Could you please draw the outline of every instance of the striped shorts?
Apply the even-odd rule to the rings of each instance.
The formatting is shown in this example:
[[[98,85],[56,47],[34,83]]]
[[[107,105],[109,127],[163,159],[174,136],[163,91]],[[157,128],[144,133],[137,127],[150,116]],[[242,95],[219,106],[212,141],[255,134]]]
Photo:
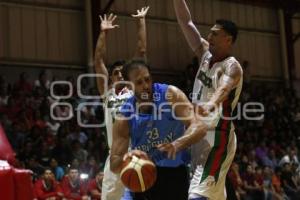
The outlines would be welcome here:
[[[201,141],[196,144],[192,146],[192,166],[193,176],[191,181],[189,190],[189,194],[197,194],[201,196],[206,197],[210,200],[226,200],[226,196],[225,182],[227,173],[229,169],[234,158],[235,153],[236,149],[236,138],[233,126],[229,125],[227,129],[211,131],[209,131],[206,135]]]

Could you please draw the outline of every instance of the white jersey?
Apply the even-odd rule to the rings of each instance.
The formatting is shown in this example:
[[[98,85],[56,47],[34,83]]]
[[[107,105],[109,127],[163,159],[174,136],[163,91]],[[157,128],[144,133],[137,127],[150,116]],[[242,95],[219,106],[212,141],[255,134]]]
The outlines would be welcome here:
[[[215,63],[210,69],[210,63],[212,56],[210,52],[206,51],[202,57],[199,69],[196,76],[193,89],[192,102],[195,104],[199,105],[207,103],[215,92],[219,85],[220,78],[225,74],[227,70],[229,70],[232,65],[236,65],[240,66],[239,62],[233,57],[229,57],[222,61]],[[239,82],[237,86],[232,91],[229,96],[229,100],[224,102],[219,108],[218,113],[213,113],[210,118],[205,120],[205,121],[210,123],[210,125],[216,126],[219,120],[220,116],[224,111],[224,106],[227,106],[226,109],[230,109],[230,117],[232,112],[235,108],[237,104],[242,88],[243,78],[241,77]]]
[[[126,89],[128,88],[124,88],[117,94],[116,95],[115,88],[111,88],[107,93],[104,101],[105,105],[105,119],[107,136],[107,140],[109,148],[111,149],[112,143],[112,134],[113,124],[115,119],[115,115],[120,107],[127,99],[133,95],[133,91]],[[104,175],[102,183],[102,187],[101,198],[103,200],[114,200],[121,199],[122,195],[124,192],[124,187],[120,179],[119,175],[117,175],[110,171],[110,157],[109,155],[105,163],[104,171]]]
[[[105,107],[105,122],[106,126],[107,138],[109,148],[111,148],[112,144],[112,129],[115,116],[115,115],[120,107],[127,99],[133,95],[133,93],[132,91],[127,89],[128,88],[123,88],[119,94],[116,94],[115,92],[115,88],[111,88],[107,93],[104,101]]]
[[[219,107],[216,112],[212,113],[206,118],[201,118],[204,122],[214,128],[213,130],[209,130],[204,138],[192,146],[191,150],[192,160],[193,180],[192,178],[189,191],[190,195],[195,194],[213,199],[226,200],[225,183],[226,175],[234,157],[236,146],[236,137],[234,131],[234,126],[230,118],[237,104],[242,87],[242,77],[234,90],[233,88],[228,97]],[[222,61],[215,63],[210,69],[210,64],[212,56],[208,50],[204,54],[201,60],[199,69],[195,79],[193,91],[193,103],[199,105],[207,103],[215,92],[219,85],[220,80],[226,72],[233,65],[241,66],[234,57],[229,57]]]

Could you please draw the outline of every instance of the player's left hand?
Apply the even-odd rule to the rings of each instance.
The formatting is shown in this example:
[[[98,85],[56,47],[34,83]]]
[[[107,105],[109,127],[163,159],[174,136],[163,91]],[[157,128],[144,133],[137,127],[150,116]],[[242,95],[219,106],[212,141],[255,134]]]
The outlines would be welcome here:
[[[132,150],[126,153],[123,157],[123,161],[127,160],[128,158],[132,159],[133,156],[135,156],[139,158],[145,158],[149,159],[147,153],[143,151],[135,149],[133,150]]]
[[[169,159],[171,159],[175,160],[176,156],[177,150],[174,144],[172,143],[163,143],[165,144],[161,144],[157,145],[157,149],[163,152],[166,152]]]
[[[146,16],[148,11],[150,7],[148,5],[147,7],[143,7],[141,10],[137,10],[137,14],[133,14],[132,17],[137,18],[145,18],[145,16]]]

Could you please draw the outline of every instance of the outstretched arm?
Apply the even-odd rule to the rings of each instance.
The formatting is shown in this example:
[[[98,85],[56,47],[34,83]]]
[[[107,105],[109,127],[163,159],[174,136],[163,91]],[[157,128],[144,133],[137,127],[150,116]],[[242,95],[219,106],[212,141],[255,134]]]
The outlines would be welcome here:
[[[187,128],[183,135],[171,143],[169,143],[158,145],[159,150],[167,152],[169,158],[175,159],[177,152],[182,150],[188,147],[197,142],[205,136],[208,128],[206,124],[201,121],[196,119],[194,111],[193,106],[183,92],[179,89],[173,86],[169,86],[166,96],[172,97],[168,99],[174,110],[176,115],[177,119],[182,121]]]
[[[134,57],[138,57],[145,58],[146,60],[147,42],[146,25],[146,23],[145,18],[149,9],[149,5],[148,7],[144,7],[140,10],[137,10],[137,14],[131,16],[138,19],[138,39],[136,51]]]
[[[208,48],[208,42],[202,38],[200,34],[192,20],[190,12],[185,0],[173,0],[175,11],[177,18],[178,22],[180,26],[189,45],[195,53],[197,55],[198,59],[201,59],[203,54]]]
[[[208,103],[204,105],[199,109],[203,111],[202,115],[206,116],[207,115],[211,112],[213,112],[221,103],[227,99],[231,91],[235,88],[236,88],[239,82],[243,75],[243,73],[242,69],[240,65],[236,63],[234,63],[229,67],[225,70],[224,74],[221,77],[219,81],[219,85],[215,92],[212,96]]]
[[[113,25],[113,23],[116,18],[116,16],[112,14],[111,14],[107,17],[105,14],[103,18],[100,16],[101,23],[100,34],[96,45],[95,54],[95,73],[104,75],[106,78],[107,82],[102,78],[98,77],[96,80],[97,82],[97,86],[100,94],[104,94],[104,91],[106,86],[105,85],[108,81],[109,76],[108,73],[104,60],[106,53],[106,35],[108,31],[117,27],[119,26],[117,25]]]

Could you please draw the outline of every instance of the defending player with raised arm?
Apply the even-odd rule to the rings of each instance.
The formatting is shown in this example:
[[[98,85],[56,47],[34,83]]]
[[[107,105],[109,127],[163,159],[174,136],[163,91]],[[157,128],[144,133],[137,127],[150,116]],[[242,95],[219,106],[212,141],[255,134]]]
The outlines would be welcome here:
[[[101,31],[97,43],[95,53],[95,72],[104,76],[96,79],[99,92],[102,95],[104,95],[105,113],[105,122],[106,126],[107,138],[109,148],[111,148],[112,142],[112,125],[114,121],[115,114],[118,109],[122,104],[127,99],[131,96],[133,92],[127,88],[125,84],[116,84],[119,82],[124,80],[122,73],[122,69],[125,62],[121,61],[117,61],[111,66],[107,69],[105,64],[106,46],[106,37],[108,32],[119,27],[113,23],[117,17],[112,14],[108,15],[100,16],[101,24]],[[109,156],[108,157],[105,164],[104,171],[104,176],[102,184],[102,200],[113,200],[120,199],[123,193],[124,188],[119,178],[114,174],[110,171]],[[132,16],[138,20],[138,39],[136,51],[134,57],[146,57],[146,28],[145,17],[148,11],[149,7],[145,7],[140,10],[137,10],[137,14]]]
[[[113,25],[113,23],[117,17],[116,15],[110,14],[108,19],[106,13],[103,17],[99,16],[101,21],[100,34],[97,41],[95,52],[95,70],[96,74],[101,74],[102,76],[103,74],[106,79],[102,78],[97,78],[97,86],[100,94],[103,95],[108,87],[109,86],[104,84],[108,84],[108,80],[109,76],[104,60],[106,55],[106,36],[109,30],[112,30],[119,27],[119,25]],[[112,83],[115,79],[112,75],[111,79]],[[121,79],[121,77],[118,78]]]
[[[143,7],[141,10],[137,10],[137,14],[134,14],[131,16],[138,19],[138,40],[135,56],[136,57],[144,58],[146,60],[147,41],[147,39],[146,22],[145,17],[150,7],[148,5],[147,7]]]
[[[209,63],[208,68],[212,68],[215,63],[221,62],[230,57],[233,44],[236,40],[238,31],[236,25],[232,22],[228,20],[216,20],[216,24],[212,27],[208,37],[208,41],[201,37],[200,33],[197,29],[191,18],[190,12],[185,0],[173,0],[176,14],[178,22],[184,34],[184,35],[190,46],[197,56],[200,62],[203,62],[204,56],[209,57]],[[240,65],[237,61],[231,63],[223,69],[217,72],[217,79],[218,87],[211,98],[205,104],[199,107],[195,109],[205,116],[211,112],[221,103],[226,99],[231,91],[238,86],[241,81],[243,72]],[[193,96],[193,103],[197,102],[197,97],[200,98],[202,91],[202,87],[197,88],[198,84],[196,79],[194,85]],[[205,78],[199,69],[198,73],[196,78],[201,78]],[[223,75],[224,75],[220,81],[219,78]],[[200,88],[200,92],[196,90]],[[203,82],[207,82],[204,79]],[[207,79],[209,83],[209,79]]]
[[[105,64],[106,48],[106,37],[109,31],[119,27],[119,25],[113,24],[117,17],[116,15],[110,14],[109,16],[105,15],[103,17],[99,15],[101,22],[100,33],[97,42],[95,52],[95,72],[98,74],[104,75],[107,79],[110,78],[110,82],[113,83],[117,81],[122,81],[123,79],[121,72],[122,68],[118,69],[114,74],[112,69],[112,74],[109,74]],[[139,57],[146,58],[147,42],[146,25],[145,18],[149,9],[149,6],[136,11],[138,13],[131,16],[138,19],[138,36],[136,52],[135,51],[134,57]],[[109,81],[102,78],[97,78],[97,86],[99,91],[102,96],[108,86],[109,85],[105,85]]]
[[[185,135],[171,143],[167,144],[159,145],[159,150],[168,152],[171,156],[175,155],[177,151],[191,146],[192,165],[193,175],[190,186],[189,193],[189,199],[211,199],[226,200],[225,183],[226,175],[234,156],[236,148],[236,137],[234,131],[234,125],[232,121],[232,114],[237,104],[242,87],[242,69],[239,63],[231,54],[234,43],[237,37],[238,31],[237,27],[232,21],[226,20],[216,20],[215,24],[210,30],[207,41],[200,34],[192,20],[190,12],[185,0],[173,0],[176,15],[180,26],[188,43],[197,56],[200,64],[195,80],[193,89],[192,98],[196,114],[200,114],[199,119],[206,123],[209,128],[208,132],[203,138],[199,137],[195,141],[191,135]]]

